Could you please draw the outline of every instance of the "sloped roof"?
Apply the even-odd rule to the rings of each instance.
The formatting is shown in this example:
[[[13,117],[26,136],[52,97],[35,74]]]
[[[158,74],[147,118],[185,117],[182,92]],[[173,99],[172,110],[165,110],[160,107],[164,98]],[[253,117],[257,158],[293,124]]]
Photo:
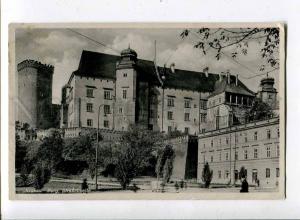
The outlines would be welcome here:
[[[226,78],[225,78],[220,81],[218,81],[215,83],[215,87],[213,92],[212,93],[209,97],[211,97],[220,94],[224,92],[229,92],[231,93],[244,95],[249,96],[255,96],[255,93],[248,89],[242,82],[238,80],[238,82],[236,86],[235,79],[236,81],[236,76],[232,76],[231,74],[230,79],[230,81],[229,85]]]
[[[169,68],[166,69],[166,78],[163,85],[167,88],[171,88],[188,90],[208,92],[212,92],[216,89],[219,90],[220,88],[216,87],[215,89],[215,84],[219,78],[218,74],[209,73],[207,78],[204,72],[199,72],[176,69],[173,74]],[[78,69],[73,74],[88,77],[103,78],[116,79],[116,68],[117,62],[119,62],[121,57],[97,52],[87,51],[83,50],[80,61]],[[155,70],[154,62],[146,60],[138,59],[135,67],[137,71],[138,76],[138,80],[149,82],[150,84],[160,86],[160,83]],[[162,71],[164,67],[158,67],[159,70]],[[247,89],[240,81],[239,83],[241,84]]]

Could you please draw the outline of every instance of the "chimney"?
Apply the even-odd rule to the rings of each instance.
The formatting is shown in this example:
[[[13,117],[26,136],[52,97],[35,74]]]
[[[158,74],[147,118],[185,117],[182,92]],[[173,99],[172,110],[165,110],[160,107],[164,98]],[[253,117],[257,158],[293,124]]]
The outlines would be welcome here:
[[[209,68],[207,67],[203,69],[203,73],[204,72],[206,77],[208,77],[208,74]]]
[[[230,84],[230,74],[231,73],[227,72],[227,84]]]
[[[235,79],[236,83],[236,86],[238,86],[238,73],[236,76],[236,81]]]

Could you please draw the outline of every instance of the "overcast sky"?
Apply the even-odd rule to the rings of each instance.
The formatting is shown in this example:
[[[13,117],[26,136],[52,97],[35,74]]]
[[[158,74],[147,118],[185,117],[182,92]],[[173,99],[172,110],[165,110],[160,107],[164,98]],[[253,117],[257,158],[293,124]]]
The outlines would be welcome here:
[[[218,61],[215,57],[215,52],[211,49],[205,56],[199,49],[195,49],[193,46],[196,41],[196,36],[191,35],[189,38],[183,39],[179,36],[183,29],[73,29],[118,51],[127,48],[128,45],[138,53],[138,58],[150,60],[154,60],[154,39],[157,43],[157,61],[159,65],[162,65],[168,60],[167,66],[174,61],[176,68],[197,71],[202,71],[204,67],[209,67],[209,72],[214,73],[220,73],[229,70],[231,74],[239,74],[240,80],[244,82],[252,91],[256,92],[259,88],[260,79],[266,76],[261,76],[250,79],[243,79],[260,73],[259,68],[265,62],[260,55],[260,42],[256,41],[250,42],[247,56],[242,55],[236,58],[236,62],[230,58],[224,56]],[[66,84],[72,72],[78,68],[80,57],[83,50],[95,51],[118,55],[115,51],[97,44],[67,29],[17,29],[16,34],[16,64],[26,59],[33,59],[45,63],[54,65],[53,86],[53,103],[59,103],[62,85]],[[278,88],[278,72],[274,71],[268,75],[275,77],[276,83],[276,88]],[[230,54],[230,50],[226,51]],[[237,64],[238,61],[242,65]]]

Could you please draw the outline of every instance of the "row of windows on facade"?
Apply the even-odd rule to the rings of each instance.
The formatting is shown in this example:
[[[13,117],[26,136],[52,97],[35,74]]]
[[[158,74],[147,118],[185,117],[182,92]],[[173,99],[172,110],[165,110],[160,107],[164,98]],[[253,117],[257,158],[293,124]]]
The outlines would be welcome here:
[[[184,129],[184,133],[187,134],[191,133],[190,132],[190,128],[189,127],[185,127]],[[171,133],[173,131],[172,126],[168,126],[168,133]],[[173,129],[176,131],[177,131],[177,128]]]
[[[175,106],[174,103],[175,98],[174,97],[170,98],[172,97],[168,97],[167,102],[167,106],[169,107],[173,107]],[[190,98],[185,98],[184,101],[184,108],[191,108],[192,104],[191,106],[191,102]],[[200,100],[200,109],[207,109],[207,100]],[[197,106],[198,105],[194,104],[194,108],[197,108]]]
[[[272,130],[268,129],[266,131],[266,139],[270,139],[272,138],[271,131]],[[258,133],[256,130],[253,134],[253,141],[257,141],[258,139]],[[248,134],[246,133],[243,134],[245,135],[240,134],[240,136],[244,136],[244,141],[246,144],[249,140],[248,139]],[[238,135],[235,135],[235,143],[239,143],[239,139]],[[215,142],[217,142],[212,139],[210,143],[210,146],[213,147]],[[225,137],[225,141],[228,146],[229,143],[229,137]],[[280,131],[278,127],[277,132],[277,136],[279,139],[280,133]],[[222,144],[222,140],[220,137],[219,142],[219,146],[223,145]],[[206,146],[204,142],[203,147],[204,149]]]
[[[93,127],[93,120],[91,119],[87,119],[87,126],[89,127]],[[103,126],[106,128],[109,128],[109,121],[108,120],[104,120],[103,122]]]
[[[87,88],[86,92],[86,96],[89,98],[94,98],[94,88]],[[104,90],[104,99],[107,100],[112,100],[111,90]],[[123,99],[127,99],[127,90],[125,89],[123,89],[122,94]]]
[[[252,182],[257,182],[258,178],[258,173],[257,169],[253,169],[252,172]],[[271,172],[270,168],[266,168],[265,171],[265,176],[266,178],[270,178],[271,176]],[[230,172],[229,170],[225,170],[224,173],[224,179],[229,179],[230,177]],[[238,170],[235,170],[234,175],[235,180],[237,180],[239,178],[239,174]],[[279,168],[276,168],[276,177],[278,177],[280,176],[280,172]],[[218,173],[218,178],[221,179],[222,179],[222,171],[219,170]],[[245,169],[245,175],[247,178],[247,169]]]
[[[201,113],[200,116],[200,122],[206,122],[206,120],[207,114],[205,113]],[[174,120],[173,116],[173,112],[172,111],[168,111],[167,114],[167,119],[170,120]],[[190,121],[190,113],[184,113],[184,121]],[[194,119],[194,122],[196,122],[196,119]],[[150,114],[151,116],[151,112],[150,110]]]
[[[243,159],[245,160],[250,159],[249,150],[244,150],[243,155]],[[254,148],[253,151],[253,159],[258,159],[259,157],[258,153],[258,149],[256,148]],[[269,146],[267,147],[266,148],[266,154],[267,158],[270,158],[271,156],[271,147]],[[276,156],[279,157],[280,155],[280,150],[279,145],[277,145],[276,150]],[[229,156],[229,152],[226,152],[225,155],[225,161],[229,161],[230,160]],[[235,152],[235,160],[239,160],[238,153],[239,152]],[[221,163],[222,159],[222,154],[223,153],[219,152],[219,160]],[[214,158],[213,155],[211,155],[210,160],[210,162],[214,162]],[[205,153],[203,153],[203,158],[204,164],[206,160],[205,157]]]
[[[111,113],[110,105],[103,105],[103,110],[105,115],[106,115]],[[93,107],[93,103],[87,103],[86,106],[86,111],[89,112],[94,112]]]

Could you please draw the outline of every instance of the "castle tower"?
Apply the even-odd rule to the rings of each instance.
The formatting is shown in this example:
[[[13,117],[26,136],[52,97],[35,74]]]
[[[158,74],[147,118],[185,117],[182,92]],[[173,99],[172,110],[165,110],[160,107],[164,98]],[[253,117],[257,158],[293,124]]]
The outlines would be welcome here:
[[[277,96],[277,92],[275,87],[274,89],[274,78],[267,78],[269,77],[262,79],[261,82],[260,87],[261,85],[261,91],[258,92],[258,96],[262,101],[266,103],[272,108],[273,108],[276,106]]]
[[[116,90],[115,121],[115,126],[116,130],[127,130],[129,125],[136,123],[136,100],[137,78],[137,73],[135,69],[135,65],[137,61],[137,53],[133,50],[129,48],[124,50],[121,53],[121,60],[117,63],[116,70]]]
[[[18,90],[18,94],[16,108],[16,120],[23,124],[27,123],[33,128],[46,128],[51,127],[52,123],[52,105],[51,107],[52,99],[52,78],[54,70],[54,67],[50,65],[46,65],[36,61],[32,60],[25,60],[17,65],[17,69],[18,73],[17,76]]]

